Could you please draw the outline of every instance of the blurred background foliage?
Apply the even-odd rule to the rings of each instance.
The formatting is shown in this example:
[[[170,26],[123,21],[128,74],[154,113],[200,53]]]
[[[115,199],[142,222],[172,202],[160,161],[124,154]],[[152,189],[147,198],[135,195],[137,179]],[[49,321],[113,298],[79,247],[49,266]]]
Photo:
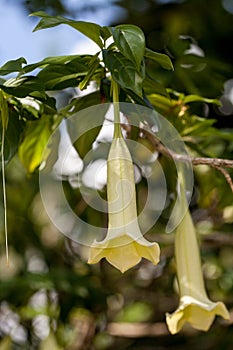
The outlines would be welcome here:
[[[195,183],[191,206],[193,217],[200,237],[204,273],[209,294],[213,300],[223,300],[231,312],[231,321],[227,323],[217,319],[208,333],[197,332],[187,327],[177,335],[170,336],[165,324],[165,313],[175,311],[178,301],[173,254],[173,236],[161,234],[166,215],[166,210],[159,223],[149,232],[149,236],[158,241],[162,247],[161,263],[156,267],[145,261],[123,275],[104,261],[97,265],[89,266],[84,262],[85,252],[80,246],[58,232],[47,216],[40,199],[38,172],[28,175],[16,155],[6,167],[10,257],[10,268],[6,267],[4,249],[0,251],[0,350],[19,349],[116,350],[139,350],[166,349],[231,350],[233,346],[232,331],[233,275],[233,213],[232,192],[221,173],[205,166],[195,166]],[[106,17],[106,25],[125,23],[135,24],[144,30],[148,48],[169,55],[175,68],[174,72],[162,70],[155,62],[148,62],[149,73],[161,85],[144,86],[150,103],[173,123],[193,154],[232,159],[233,143],[232,131],[233,123],[233,75],[232,62],[233,28],[233,5],[231,0],[187,0],[181,1],[131,0],[104,2],[73,2],[72,8],[66,6],[66,2],[61,0],[20,1],[28,13],[42,10],[54,15],[63,15],[78,20],[81,13],[100,11],[102,7],[115,5],[122,8],[122,17],[115,23],[109,23]],[[79,191],[74,189],[64,180],[64,185],[71,204],[85,220],[95,222],[106,219],[83,205]],[[24,127],[23,119],[32,118],[29,110],[20,109],[22,119],[18,123],[16,137],[9,136],[9,140],[15,139],[15,150],[18,146],[21,131]],[[194,94],[208,98],[220,99],[222,106],[201,101],[188,100],[186,96]],[[142,180],[137,186],[139,209],[146,195],[146,184]],[[47,98],[44,107],[49,115],[54,107],[52,98]],[[70,90],[56,98],[62,106],[69,97]],[[87,105],[85,99],[73,105],[78,110]],[[4,247],[3,224],[1,220],[0,247]],[[92,104],[97,103],[101,97],[98,92],[92,95]],[[170,89],[170,95],[160,93],[161,86]],[[170,169],[169,160],[160,159],[166,169]],[[105,94],[109,94],[109,86],[104,83]],[[14,133],[14,128],[9,128],[8,133]],[[3,208],[1,203],[0,211],[3,218]],[[16,109],[12,109],[12,121]],[[44,103],[46,97],[40,97]]]

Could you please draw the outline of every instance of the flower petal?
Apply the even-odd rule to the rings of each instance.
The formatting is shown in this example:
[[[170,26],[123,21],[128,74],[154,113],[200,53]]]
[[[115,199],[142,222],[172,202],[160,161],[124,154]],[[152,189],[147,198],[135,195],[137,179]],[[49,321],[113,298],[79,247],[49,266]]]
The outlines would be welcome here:
[[[174,313],[166,315],[166,320],[170,333],[174,334],[180,331],[180,330],[186,322],[192,325],[192,327],[199,330],[208,331],[216,315],[222,316],[225,319],[229,319],[229,314],[225,306],[222,302],[217,302],[215,303],[210,301],[206,305],[194,299],[187,296],[182,298],[180,304],[178,308]]]
[[[151,243],[144,239],[135,242],[131,237],[125,234],[124,235],[111,239],[105,240],[101,242],[94,242],[90,249],[90,253],[88,263],[92,264],[96,263],[103,258],[106,258],[110,264],[119,269],[122,273],[126,271],[140,262],[142,257],[149,260],[155,265],[159,262],[160,249],[157,243]]]

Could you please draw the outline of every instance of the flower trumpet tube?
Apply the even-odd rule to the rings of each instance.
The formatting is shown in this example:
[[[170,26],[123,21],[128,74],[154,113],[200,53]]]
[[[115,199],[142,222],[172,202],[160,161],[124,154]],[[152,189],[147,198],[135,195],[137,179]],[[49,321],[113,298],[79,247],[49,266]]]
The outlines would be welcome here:
[[[209,329],[216,315],[222,316],[225,319],[229,319],[229,314],[225,306],[222,302],[212,302],[208,297],[206,293],[201,267],[201,261],[199,251],[198,243],[195,230],[189,210],[187,210],[186,214],[176,230],[175,243],[175,252],[178,282],[180,294],[180,302],[178,308],[174,313],[166,315],[166,321],[169,329],[172,334],[178,333],[186,322],[190,324],[194,328],[205,331]]]
[[[102,242],[94,242],[90,248],[89,263],[92,264],[99,262],[102,258],[106,258],[109,263],[123,272],[134,266],[140,262],[141,258],[149,259],[153,264],[157,264],[159,260],[160,249],[158,244],[147,241],[143,236],[139,227],[137,216],[136,199],[134,172],[134,168],[131,156],[126,143],[122,135],[120,124],[120,116],[118,103],[114,103],[114,137],[110,149],[107,162],[107,189],[108,211],[108,229],[106,237]]]

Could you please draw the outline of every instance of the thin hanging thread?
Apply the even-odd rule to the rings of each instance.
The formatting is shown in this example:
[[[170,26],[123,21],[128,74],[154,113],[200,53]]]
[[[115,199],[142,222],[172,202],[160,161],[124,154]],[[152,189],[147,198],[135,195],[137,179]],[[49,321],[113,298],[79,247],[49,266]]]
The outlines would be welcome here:
[[[5,242],[6,256],[7,266],[9,266],[9,259],[8,240],[8,234],[7,215],[7,201],[6,190],[5,171],[5,164],[4,153],[5,135],[5,129],[3,125],[2,126],[2,137],[1,152],[1,156],[2,174],[2,181],[3,195],[3,199],[4,217],[4,222],[5,238]]]

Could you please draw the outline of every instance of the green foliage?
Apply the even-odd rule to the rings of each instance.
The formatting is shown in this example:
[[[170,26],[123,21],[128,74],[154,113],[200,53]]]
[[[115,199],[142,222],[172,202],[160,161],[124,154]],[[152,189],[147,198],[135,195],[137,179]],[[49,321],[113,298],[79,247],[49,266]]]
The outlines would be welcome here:
[[[2,85],[0,85],[2,89],[8,93],[9,94],[14,96],[19,97],[33,96],[33,92],[34,93],[41,97],[45,97],[45,88],[41,81],[36,77],[32,76],[24,76],[26,77],[14,78],[9,79]]]
[[[119,52],[112,52],[104,51],[104,61],[111,74],[113,78],[122,88],[129,89],[136,93],[138,96],[142,97],[142,82],[144,77],[143,66],[140,72],[136,71],[134,64],[123,55]]]
[[[18,148],[20,141],[21,136],[24,128],[25,122],[21,120],[19,120],[18,115],[14,110],[9,112],[9,120],[5,134],[5,139],[4,154],[5,162],[9,162],[18,150]],[[2,130],[2,126],[1,125],[0,130]]]
[[[174,70],[173,64],[172,63],[170,59],[167,55],[156,52],[153,51],[147,48],[146,47],[145,53],[145,57],[154,61],[160,65],[161,65],[162,68],[169,70]]]
[[[9,115],[7,102],[6,98],[1,90],[0,91],[0,118],[2,126],[2,128],[6,131],[9,120]]]
[[[36,16],[42,18],[38,24],[34,29],[34,31],[54,27],[59,25],[64,24],[68,25],[80,32],[92,40],[102,49],[103,45],[100,35],[101,27],[98,25],[94,23],[78,21],[70,20],[65,18],[61,16],[50,16],[44,12],[40,11],[41,12],[36,12],[31,14],[31,16]]]
[[[113,28],[109,28],[112,34],[114,41],[118,48],[124,55],[126,57],[135,64],[136,68],[140,71],[142,61],[144,56],[145,48],[145,39],[144,34],[140,28],[136,26],[130,25],[120,25]]]
[[[45,161],[49,154],[49,150],[47,148],[47,144],[51,135],[53,130],[52,127],[52,120],[51,116],[44,115],[37,121],[30,121],[28,122],[24,133],[24,137],[23,141],[20,145],[19,150],[19,157],[22,163],[25,167],[29,173],[34,172],[40,165],[44,161]]]
[[[27,63],[28,62],[24,59],[26,58],[21,57],[21,58],[15,60],[11,60],[9,61],[1,67],[0,68],[0,75],[7,75],[14,72],[18,72],[22,71],[22,65]]]

